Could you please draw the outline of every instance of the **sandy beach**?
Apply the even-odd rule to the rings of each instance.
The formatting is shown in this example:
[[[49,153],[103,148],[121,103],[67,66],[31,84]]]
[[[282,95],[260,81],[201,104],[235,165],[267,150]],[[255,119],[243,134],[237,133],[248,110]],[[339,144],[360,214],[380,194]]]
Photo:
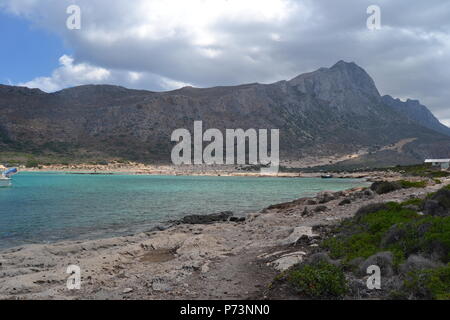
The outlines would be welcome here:
[[[0,299],[252,299],[274,298],[266,296],[266,290],[277,274],[296,263],[302,261],[317,244],[321,237],[319,226],[332,224],[351,216],[364,204],[383,201],[402,201],[411,197],[419,197],[438,189],[450,181],[442,179],[442,184],[432,184],[424,188],[403,189],[382,195],[378,195],[363,188],[331,193],[324,192],[312,198],[304,198],[288,203],[271,206],[259,212],[249,214],[245,221],[231,221],[208,224],[176,224],[164,230],[145,232],[131,236],[85,241],[70,241],[47,244],[27,245],[0,251]],[[81,290],[67,290],[66,283],[69,276],[66,272],[68,265],[78,265],[81,269]],[[343,206],[338,204],[344,199],[352,199],[351,203]],[[308,239],[299,244],[297,240],[302,237]],[[321,205],[319,199],[328,199]]]
[[[321,177],[325,172],[288,172],[280,171],[276,173],[262,173],[258,170],[248,170],[243,169],[237,170],[235,166],[219,165],[151,165],[139,163],[121,164],[123,163],[111,163],[107,165],[84,164],[58,165],[44,165],[37,168],[27,168],[23,166],[19,168],[21,172],[59,172],[81,174],[116,174],[139,175],[159,175],[182,176],[237,176],[260,177],[279,177],[294,178],[303,177],[307,178],[314,177]],[[333,173],[333,177],[338,178],[363,178],[375,180],[378,179],[387,179],[387,180],[399,178],[400,176],[397,172],[389,171],[366,171],[362,172],[345,172]]]

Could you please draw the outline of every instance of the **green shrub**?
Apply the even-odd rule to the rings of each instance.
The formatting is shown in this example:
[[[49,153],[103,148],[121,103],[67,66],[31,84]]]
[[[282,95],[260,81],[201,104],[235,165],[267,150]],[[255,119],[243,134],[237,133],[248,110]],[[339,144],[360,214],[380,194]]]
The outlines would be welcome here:
[[[415,198],[404,201],[400,204],[403,206],[414,205],[420,207],[424,204],[424,200],[419,198]]]
[[[338,229],[339,234],[335,237],[329,238],[323,241],[321,246],[329,251],[332,258],[337,259],[343,259],[343,263],[346,264],[352,260],[359,257],[366,258],[380,251],[386,251],[381,247],[381,242],[385,234],[390,230],[392,226],[405,222],[409,222],[420,217],[415,211],[403,208],[401,204],[393,203],[377,204],[372,205],[374,209],[378,208],[380,210],[373,212],[367,208],[364,215],[360,215],[346,221],[342,222]],[[398,247],[392,247],[390,251],[393,253],[395,263],[398,264],[406,257]]]
[[[404,282],[404,291],[407,296],[420,299],[450,300],[450,263],[448,265],[434,269],[418,270],[412,272],[408,274],[407,278]]]
[[[386,203],[370,203],[370,204],[360,207],[355,214],[355,220],[359,220],[363,217],[369,214],[370,214],[383,210],[388,210],[389,208],[388,204]]]
[[[444,178],[449,176],[450,174],[449,172],[443,171],[434,171],[429,174],[430,177],[435,178]]]
[[[401,235],[396,243],[389,245],[389,248],[403,251],[407,255],[414,253],[421,252],[429,255],[433,255],[445,263],[450,262],[450,217],[427,216],[416,220],[405,223],[401,223],[395,226],[397,234]]]
[[[358,233],[349,237],[336,237],[327,239],[322,243],[322,247],[327,249],[330,253],[330,257],[334,259],[338,259],[342,258],[344,265],[348,263],[352,260],[356,258],[361,257],[366,258],[378,252],[378,241],[375,236],[369,233],[365,232],[363,233]]]
[[[427,186],[427,182],[425,181],[415,181],[401,180],[397,182],[403,187],[401,188],[424,188]]]
[[[338,299],[343,297],[347,292],[347,283],[343,271],[337,266],[324,262],[312,265],[308,264],[302,265],[288,273],[287,279],[288,281],[298,293],[302,296],[314,299]]]
[[[419,164],[421,165],[403,166],[398,166],[394,168],[391,168],[390,170],[402,173],[406,175],[419,176],[424,177],[435,178],[439,178],[448,177],[450,174],[450,172],[440,170],[440,169],[433,168],[430,164]]]

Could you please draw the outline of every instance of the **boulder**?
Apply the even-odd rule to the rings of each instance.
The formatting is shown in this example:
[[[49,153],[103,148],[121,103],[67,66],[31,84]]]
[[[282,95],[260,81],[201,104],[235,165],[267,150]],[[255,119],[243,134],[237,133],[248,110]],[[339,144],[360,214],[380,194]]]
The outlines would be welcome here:
[[[181,222],[187,224],[207,224],[211,223],[224,221],[228,221],[229,219],[233,214],[231,211],[226,211],[224,212],[217,213],[206,215],[190,215],[186,216],[181,219]]]
[[[426,200],[423,206],[423,214],[427,215],[436,216],[444,216],[448,214],[448,210],[439,203],[438,201],[434,200]]]
[[[326,206],[320,205],[322,206],[318,206],[314,208],[314,211],[317,212],[323,212],[327,210],[328,208]]]
[[[336,199],[335,198],[334,195],[328,192],[321,192],[323,193],[319,193],[317,197],[318,203],[322,204],[325,203],[329,202]]]
[[[306,216],[304,217],[309,216],[313,215],[309,212],[309,211],[307,207],[304,207],[304,210],[302,211],[301,216]]]
[[[381,275],[386,277],[390,277],[394,274],[393,267],[393,256],[391,252],[385,251],[387,252],[380,252],[369,257],[360,265],[359,270],[359,275],[363,276],[367,275],[367,268],[372,265],[375,265],[379,267],[381,271]]]
[[[342,197],[346,194],[342,191],[338,191],[333,193],[333,197],[336,199],[337,198]]]
[[[406,261],[402,264],[401,264],[399,268],[400,272],[406,275],[407,274],[412,271],[416,270],[431,269],[435,268],[439,266],[439,264],[433,261],[421,256],[417,255],[410,255]]]
[[[374,182],[371,186],[370,189],[378,194],[383,194],[398,190],[402,188],[402,187],[399,183],[395,182],[381,181],[376,181],[378,182]]]
[[[301,227],[296,227],[288,237],[280,241],[280,245],[289,245],[296,244],[300,239],[304,238],[308,239],[317,238],[318,236],[319,235],[313,233],[312,228],[313,227],[303,226],[299,226]]]
[[[347,198],[343,200],[339,203],[339,207],[340,206],[346,205],[351,203],[351,200]]]
[[[447,188],[443,188],[439,190],[430,198],[433,200],[434,200],[438,201],[441,205],[447,209],[450,209],[450,190],[446,189]]]
[[[423,209],[423,213],[427,215],[438,216],[450,216],[450,190],[442,188],[438,191],[428,200],[424,202]]]
[[[278,259],[270,263],[269,264],[279,271],[282,272],[288,269],[297,264],[301,263],[303,260],[304,255],[306,255],[306,253],[302,251],[298,251],[298,252],[289,253],[282,256]]]
[[[229,219],[230,222],[245,222],[246,218],[244,217],[237,217],[231,216]]]

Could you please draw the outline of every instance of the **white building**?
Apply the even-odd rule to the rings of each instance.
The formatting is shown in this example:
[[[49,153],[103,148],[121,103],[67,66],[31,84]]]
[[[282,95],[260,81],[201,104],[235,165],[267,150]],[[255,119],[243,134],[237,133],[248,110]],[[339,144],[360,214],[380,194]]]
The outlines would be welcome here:
[[[442,170],[443,169],[449,169],[450,165],[450,159],[427,159],[426,158],[425,163],[431,163],[433,167],[434,166],[440,166]]]

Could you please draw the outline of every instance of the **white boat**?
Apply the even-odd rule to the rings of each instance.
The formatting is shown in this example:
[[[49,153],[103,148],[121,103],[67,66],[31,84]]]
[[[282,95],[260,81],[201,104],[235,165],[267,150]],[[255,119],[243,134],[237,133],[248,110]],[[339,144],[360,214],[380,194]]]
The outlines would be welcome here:
[[[10,187],[12,184],[11,176],[17,173],[17,169],[16,168],[13,168],[9,169],[0,174],[0,187]]]
[[[12,185],[11,180],[11,178],[1,177],[0,178],[0,188],[3,187],[10,187]]]

